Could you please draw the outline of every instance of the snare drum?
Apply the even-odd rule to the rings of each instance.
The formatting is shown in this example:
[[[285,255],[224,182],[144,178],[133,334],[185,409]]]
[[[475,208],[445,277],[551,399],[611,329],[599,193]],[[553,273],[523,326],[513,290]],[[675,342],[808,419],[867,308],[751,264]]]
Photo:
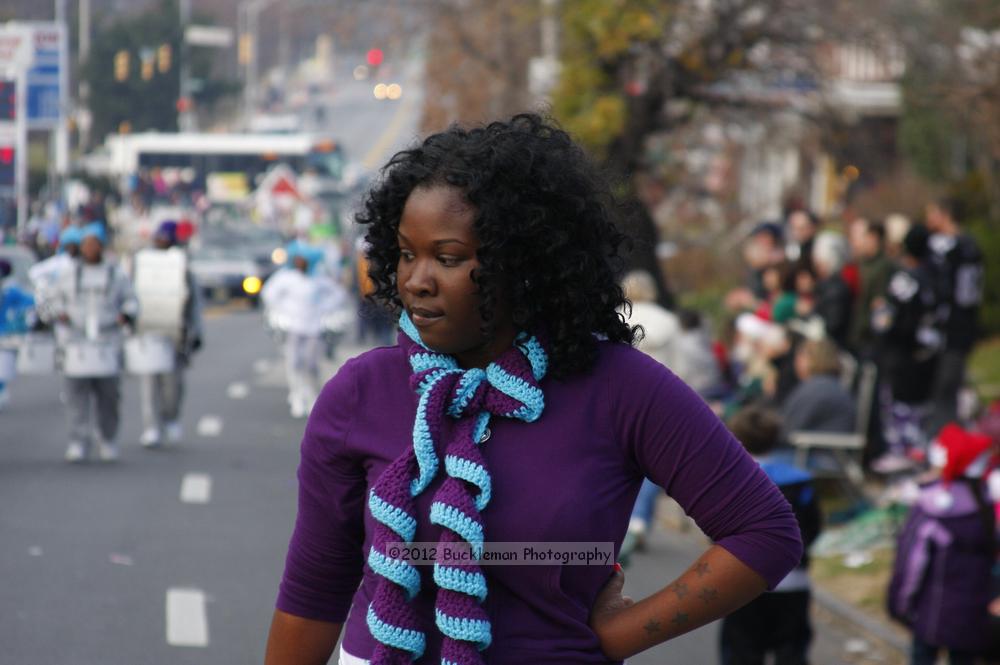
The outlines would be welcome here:
[[[55,338],[51,335],[33,334],[26,336],[19,347],[17,359],[17,373],[27,375],[45,375],[54,373],[56,365],[56,345]]]
[[[170,338],[164,335],[148,334],[142,334],[128,338],[124,345],[126,369],[130,373],[140,375],[162,374],[173,371],[175,363],[175,352],[174,345]]]
[[[99,378],[117,376],[121,370],[121,346],[118,341],[75,339],[66,343],[63,361],[63,373],[70,378]]]

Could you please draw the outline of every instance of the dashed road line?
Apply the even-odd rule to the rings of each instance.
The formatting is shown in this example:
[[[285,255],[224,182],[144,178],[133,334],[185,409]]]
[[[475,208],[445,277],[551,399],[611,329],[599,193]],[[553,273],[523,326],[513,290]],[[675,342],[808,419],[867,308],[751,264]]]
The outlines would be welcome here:
[[[209,642],[206,608],[206,600],[204,592],[198,589],[186,588],[172,588],[167,590],[166,601],[166,635],[167,643],[172,646],[191,647],[207,647]]]
[[[216,437],[221,434],[223,427],[223,421],[221,417],[213,415],[204,415],[199,420],[196,429],[199,436],[206,437]]]
[[[212,480],[210,474],[200,473],[188,473],[183,477],[180,492],[180,500],[185,503],[206,504],[210,501],[211,497]]]

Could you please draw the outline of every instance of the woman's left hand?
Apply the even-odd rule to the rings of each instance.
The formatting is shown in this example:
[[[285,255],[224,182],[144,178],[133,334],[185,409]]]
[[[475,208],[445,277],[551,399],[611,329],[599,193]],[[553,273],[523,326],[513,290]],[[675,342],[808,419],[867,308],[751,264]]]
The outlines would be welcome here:
[[[622,645],[617,644],[615,637],[620,632],[615,630],[616,620],[625,610],[634,605],[634,600],[622,594],[625,576],[620,565],[616,563],[614,573],[598,595],[591,610],[589,625],[598,637],[603,651],[610,658],[621,659],[630,654],[622,655]]]

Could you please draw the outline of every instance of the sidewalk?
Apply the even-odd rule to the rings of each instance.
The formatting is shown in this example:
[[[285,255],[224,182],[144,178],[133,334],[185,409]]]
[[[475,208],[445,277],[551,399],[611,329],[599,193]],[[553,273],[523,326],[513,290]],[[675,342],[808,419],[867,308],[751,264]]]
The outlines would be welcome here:
[[[810,662],[814,665],[906,665],[905,647],[887,627],[873,622],[857,611],[820,590],[814,594],[813,613],[814,639]],[[681,531],[659,526],[648,540],[645,551],[633,554],[631,564],[626,570],[625,594],[637,599],[647,596],[664,586],[684,571],[707,546],[707,541],[697,530]],[[718,621],[630,659],[627,665],[664,665],[668,663],[682,663],[696,665],[710,665],[718,662]]]

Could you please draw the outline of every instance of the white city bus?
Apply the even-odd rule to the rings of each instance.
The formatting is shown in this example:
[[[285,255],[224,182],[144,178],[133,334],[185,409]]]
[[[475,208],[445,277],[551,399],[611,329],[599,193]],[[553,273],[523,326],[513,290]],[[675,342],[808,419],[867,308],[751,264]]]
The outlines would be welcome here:
[[[299,175],[310,171],[333,188],[344,179],[345,155],[337,142],[331,138],[307,134],[226,134],[204,133],[138,133],[108,136],[102,156],[91,161],[93,169],[115,177],[134,174],[143,169],[160,168],[193,169],[195,178],[202,181],[211,173],[243,172],[250,183],[277,163],[287,164]]]

